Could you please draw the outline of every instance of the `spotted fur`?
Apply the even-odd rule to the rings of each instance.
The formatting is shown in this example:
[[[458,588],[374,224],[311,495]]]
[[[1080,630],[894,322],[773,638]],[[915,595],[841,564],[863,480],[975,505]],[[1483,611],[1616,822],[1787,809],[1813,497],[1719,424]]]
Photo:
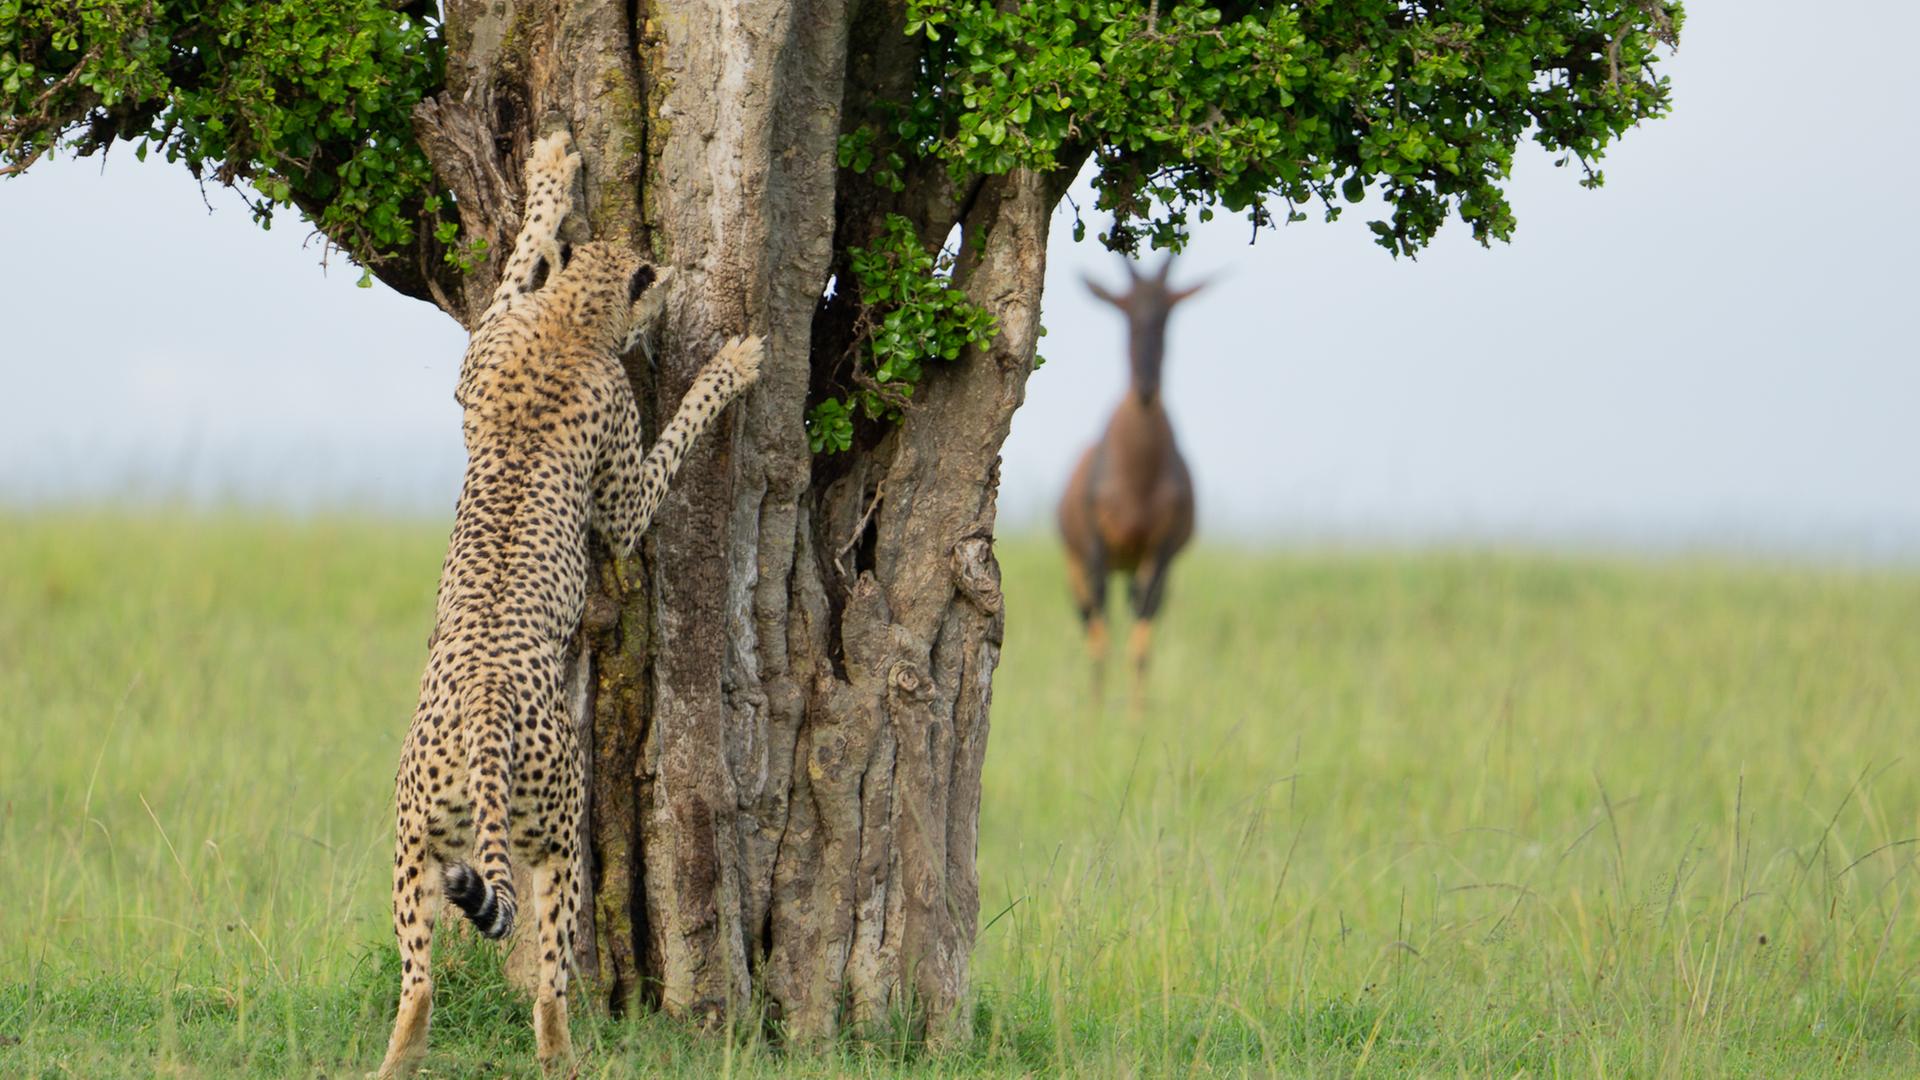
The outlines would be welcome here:
[[[424,1051],[431,1006],[430,946],[439,903],[449,900],[489,938],[509,934],[519,912],[510,866],[517,862],[532,873],[539,959],[535,1020],[538,1055],[546,1064],[570,1058],[565,1000],[574,921],[584,888],[575,844],[587,805],[580,754],[561,689],[566,645],[579,623],[586,595],[588,528],[598,531],[624,556],[640,541],[689,445],[759,373],[760,339],[734,339],[704,368],[659,440],[644,454],[639,412],[618,355],[632,347],[660,309],[669,275],[615,244],[588,243],[569,250],[556,239],[579,163],[564,132],[539,141],[528,162],[525,221],[491,304],[471,337],[458,385],[468,463],[436,604],[436,623],[415,717],[403,747],[397,781],[394,919],[402,961],[402,997],[381,1077],[409,1073]]]

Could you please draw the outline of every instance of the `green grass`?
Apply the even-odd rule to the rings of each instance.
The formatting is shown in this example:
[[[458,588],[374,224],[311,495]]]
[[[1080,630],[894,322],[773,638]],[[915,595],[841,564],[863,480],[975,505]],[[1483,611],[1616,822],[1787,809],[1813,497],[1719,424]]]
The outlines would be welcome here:
[[[667,1021],[576,1018],[584,1075],[1330,1075],[1920,1076],[1913,1007],[1920,938],[1913,838],[1920,835],[1920,575],[1497,555],[1195,552],[1177,570],[1148,709],[1129,712],[1117,671],[1104,709],[1094,709],[1053,546],[1037,538],[1002,545],[1010,615],[985,782],[975,1044],[933,1059],[875,1045],[784,1059],[751,1038],[689,1035]],[[391,770],[422,662],[444,529],[414,524],[57,515],[0,520],[0,1076],[351,1076],[378,1063],[397,981],[385,911]],[[530,1022],[487,951],[455,940],[441,952],[431,1071],[443,1076],[531,1074]]]

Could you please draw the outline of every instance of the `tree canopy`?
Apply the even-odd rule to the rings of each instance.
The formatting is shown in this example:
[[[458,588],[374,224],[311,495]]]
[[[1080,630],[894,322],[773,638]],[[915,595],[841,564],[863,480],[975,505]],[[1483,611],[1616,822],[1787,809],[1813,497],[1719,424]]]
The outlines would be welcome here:
[[[1656,0],[1308,0],[1291,3],[1140,3],[1135,0],[1030,0],[1015,7],[963,0],[916,0],[908,29],[928,38],[925,76],[895,130],[910,149],[994,173],[1018,163],[1045,170],[1076,142],[1093,152],[1098,207],[1116,216],[1108,244],[1130,250],[1144,232],[1156,247],[1176,246],[1192,214],[1211,219],[1216,206],[1251,215],[1257,227],[1317,202],[1331,218],[1373,186],[1393,211],[1373,228],[1384,247],[1410,254],[1427,244],[1452,210],[1484,241],[1509,238],[1515,222],[1501,185],[1510,174],[1515,146],[1529,134],[1547,149],[1589,167],[1588,184],[1600,183],[1592,168],[1614,137],[1669,108],[1668,83],[1654,71],[1656,44],[1676,42],[1680,11]]]
[[[203,179],[252,182],[254,215],[266,225],[277,207],[297,207],[327,238],[364,265],[416,244],[416,229],[434,215],[432,173],[411,132],[412,109],[442,83],[444,52],[430,4],[351,0],[321,4],[247,3],[240,0],[0,0],[0,171],[19,172],[61,142],[84,156],[124,139],[142,157],[155,149]]]
[[[842,165],[894,185],[909,166],[930,161],[984,176],[1023,166],[1045,172],[1093,158],[1097,208],[1113,214],[1110,247],[1176,247],[1190,222],[1227,209],[1264,228],[1317,205],[1329,219],[1374,189],[1391,212],[1371,225],[1383,247],[1412,255],[1455,215],[1483,242],[1509,238],[1516,224],[1503,188],[1518,144],[1529,137],[1600,184],[1597,163],[1611,142],[1634,124],[1668,111],[1670,86],[1657,69],[1657,46],[1677,42],[1681,7],[1661,0],[1301,0],[1275,3],[1112,0],[906,0],[906,29],[922,54],[912,94],[850,119],[839,150]],[[446,45],[432,3],[338,0],[320,5],[234,0],[0,0],[0,172],[20,172],[57,144],[87,155],[122,139],[225,184],[249,180],[261,222],[291,206],[355,260],[381,272],[394,254],[432,243],[454,264],[480,253],[462,247],[411,125],[414,107],[443,84]]]

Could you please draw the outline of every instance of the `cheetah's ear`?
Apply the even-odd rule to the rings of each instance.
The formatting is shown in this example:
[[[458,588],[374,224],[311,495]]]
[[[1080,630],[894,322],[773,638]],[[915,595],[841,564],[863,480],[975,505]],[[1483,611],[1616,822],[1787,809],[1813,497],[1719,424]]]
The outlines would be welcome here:
[[[667,298],[667,288],[674,275],[672,268],[641,265],[631,276],[628,283],[629,301],[627,312],[630,320],[628,338],[621,352],[631,351],[663,309]]]
[[[655,283],[657,276],[655,268],[650,265],[643,264],[634,273],[629,283],[628,292],[628,301],[630,305],[637,302],[645,291]]]

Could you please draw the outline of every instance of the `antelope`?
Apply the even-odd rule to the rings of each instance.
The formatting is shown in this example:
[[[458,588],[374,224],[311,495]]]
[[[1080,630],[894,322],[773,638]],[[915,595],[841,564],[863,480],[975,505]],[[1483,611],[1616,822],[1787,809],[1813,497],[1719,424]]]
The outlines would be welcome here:
[[[1090,278],[1085,283],[1093,294],[1126,315],[1129,331],[1130,387],[1112,413],[1102,437],[1080,457],[1058,507],[1058,522],[1066,547],[1070,588],[1083,623],[1097,688],[1103,676],[1108,639],[1105,618],[1107,580],[1113,571],[1128,574],[1130,600],[1135,618],[1129,641],[1136,704],[1144,686],[1153,620],[1164,598],[1170,563],[1193,535],[1194,487],[1160,396],[1167,322],[1174,307],[1203,288],[1204,283],[1177,290],[1167,287],[1171,256],[1154,275],[1140,274],[1129,261],[1130,291],[1117,295]]]

